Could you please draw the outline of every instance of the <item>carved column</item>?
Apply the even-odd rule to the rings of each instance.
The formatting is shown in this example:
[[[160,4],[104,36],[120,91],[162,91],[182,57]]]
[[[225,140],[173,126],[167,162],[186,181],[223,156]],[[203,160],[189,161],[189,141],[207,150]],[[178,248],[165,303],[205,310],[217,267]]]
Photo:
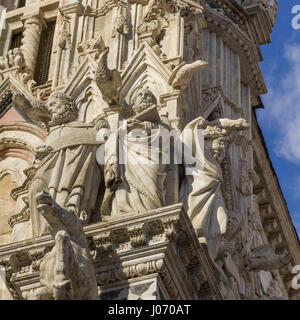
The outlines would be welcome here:
[[[37,56],[38,52],[41,33],[43,24],[43,19],[39,16],[31,16],[24,19],[24,29],[22,41],[21,49],[24,55],[26,67],[32,76],[35,69]]]

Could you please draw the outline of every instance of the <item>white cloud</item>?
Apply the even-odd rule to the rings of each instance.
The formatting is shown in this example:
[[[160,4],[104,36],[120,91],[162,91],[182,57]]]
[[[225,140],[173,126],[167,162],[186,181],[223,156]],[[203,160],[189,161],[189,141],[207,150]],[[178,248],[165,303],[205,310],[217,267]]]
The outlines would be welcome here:
[[[281,60],[283,65],[277,66],[282,70],[287,70],[280,73],[280,78],[274,74],[267,75],[267,79],[269,76],[269,94],[263,98],[266,108],[259,116],[263,124],[268,117],[268,123],[272,122],[272,127],[274,131],[274,137],[276,137],[275,147],[275,151],[278,155],[296,163],[300,163],[300,45],[290,45],[285,47],[283,60]]]

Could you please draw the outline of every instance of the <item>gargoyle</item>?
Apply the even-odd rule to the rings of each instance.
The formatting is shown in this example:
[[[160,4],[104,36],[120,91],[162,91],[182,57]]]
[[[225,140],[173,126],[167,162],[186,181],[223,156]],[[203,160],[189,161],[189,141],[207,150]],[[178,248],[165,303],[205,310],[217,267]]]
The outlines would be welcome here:
[[[42,192],[36,196],[37,206],[39,213],[43,215],[49,224],[51,233],[55,240],[55,245],[51,251],[44,256],[40,266],[40,282],[42,286],[34,291],[25,294],[25,298],[29,300],[98,300],[98,295],[97,284],[95,274],[83,228],[83,221],[86,213],[82,212],[80,220],[72,211],[68,211],[59,206],[51,197],[48,193]]]
[[[20,93],[14,93],[13,98],[13,103],[15,103],[24,113],[27,116],[32,120],[45,123],[47,124],[51,119],[51,115],[49,111],[46,106],[46,102],[36,99],[32,99],[30,100],[26,98],[24,94]]]
[[[240,269],[243,272],[257,271],[256,272],[264,270],[265,271],[272,271],[280,268],[285,265],[289,262],[291,258],[291,254],[286,252],[281,254],[276,254],[274,248],[268,245],[263,245],[254,249],[247,255],[243,259],[243,264]]]
[[[200,60],[198,60],[190,64],[186,64],[185,62],[179,65],[174,71],[169,81],[169,83],[174,89],[181,90],[185,90],[188,86],[194,74],[197,70],[201,70],[205,68],[208,64],[206,61]]]
[[[119,101],[119,94],[122,83],[120,72],[116,69],[112,70],[109,69],[107,63],[108,65],[107,59],[109,51],[108,46],[100,55],[95,79],[98,86],[103,96],[104,101],[108,103],[109,106],[118,105]]]

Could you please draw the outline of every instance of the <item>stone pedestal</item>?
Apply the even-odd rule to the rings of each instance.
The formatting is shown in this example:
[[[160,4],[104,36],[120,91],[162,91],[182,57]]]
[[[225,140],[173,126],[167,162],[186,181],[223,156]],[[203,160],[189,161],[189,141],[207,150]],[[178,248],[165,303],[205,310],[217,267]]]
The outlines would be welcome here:
[[[102,222],[85,227],[85,232],[88,239],[96,273],[100,299],[105,300],[135,300],[139,299],[152,300],[166,300],[175,299],[179,300],[208,299],[222,299],[204,252],[198,240],[187,215],[183,210],[182,205],[180,204],[159,209],[145,214],[133,214],[108,222]],[[19,249],[8,246],[2,247],[0,253],[0,263],[6,267],[6,274],[7,286],[15,298],[23,299],[24,293],[39,287],[39,265],[42,258],[53,246],[53,242],[50,237],[46,236],[40,238],[15,244]]]

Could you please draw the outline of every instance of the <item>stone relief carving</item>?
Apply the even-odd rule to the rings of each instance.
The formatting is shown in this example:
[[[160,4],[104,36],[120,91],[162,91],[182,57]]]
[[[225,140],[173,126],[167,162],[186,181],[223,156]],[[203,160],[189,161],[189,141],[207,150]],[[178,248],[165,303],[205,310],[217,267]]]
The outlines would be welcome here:
[[[250,172],[247,161],[245,160],[241,160],[240,163],[240,168],[239,185],[239,189],[242,194],[246,196],[250,196],[251,194],[251,181]]]
[[[159,47],[159,38],[161,35],[163,28],[168,25],[168,21],[165,14],[165,11],[160,1],[156,0],[151,1],[151,5],[143,19],[143,23],[137,27],[137,32],[139,36],[140,42],[144,40],[152,47],[154,48],[158,55],[162,53]]]
[[[282,286],[278,277],[279,276],[275,276],[274,279],[271,280],[268,289],[267,287],[267,291],[263,298],[263,300],[288,300],[287,298],[283,297],[282,292]]]
[[[77,45],[77,49],[79,53],[79,63],[82,63],[83,59],[83,57],[84,59],[88,53],[95,61],[99,59],[100,53],[102,53],[105,49],[105,44],[102,37],[101,36],[95,39],[91,39],[81,42]],[[103,63],[107,63],[106,60],[105,62],[101,62]]]
[[[248,210],[248,224],[251,229],[252,233],[260,232],[263,231],[263,228],[260,215],[259,206],[257,201],[257,197],[256,195],[252,195],[251,198],[251,209]],[[254,235],[250,234],[250,237],[249,242],[252,242],[252,239]]]
[[[113,27],[112,36],[113,38],[116,37],[117,33],[121,34],[128,37],[130,25],[129,18],[129,14],[128,5],[126,2],[122,1],[120,1],[117,11],[117,13],[113,23]]]
[[[0,59],[0,70],[3,70],[11,68],[16,67],[21,69],[25,64],[24,55],[22,51],[18,48],[14,48],[16,49],[9,50],[7,54],[7,56],[1,56]]]
[[[70,20],[71,20],[70,16],[66,15],[67,14],[62,14],[62,22],[61,27],[59,31],[59,35],[57,43],[57,46],[61,49],[68,49],[71,44],[71,39]]]
[[[177,10],[183,15],[189,14],[198,15],[203,13],[203,9],[200,9],[200,8],[180,0],[170,0],[169,3],[169,5],[173,7]]]
[[[16,49],[9,50],[6,56],[0,56],[0,81],[6,80],[9,78],[11,82],[13,77],[22,86],[31,93],[33,88],[37,84],[33,79],[32,74],[26,69],[25,62],[25,56],[23,52],[20,48],[14,48]],[[10,85],[11,89],[15,89],[15,83]]]

